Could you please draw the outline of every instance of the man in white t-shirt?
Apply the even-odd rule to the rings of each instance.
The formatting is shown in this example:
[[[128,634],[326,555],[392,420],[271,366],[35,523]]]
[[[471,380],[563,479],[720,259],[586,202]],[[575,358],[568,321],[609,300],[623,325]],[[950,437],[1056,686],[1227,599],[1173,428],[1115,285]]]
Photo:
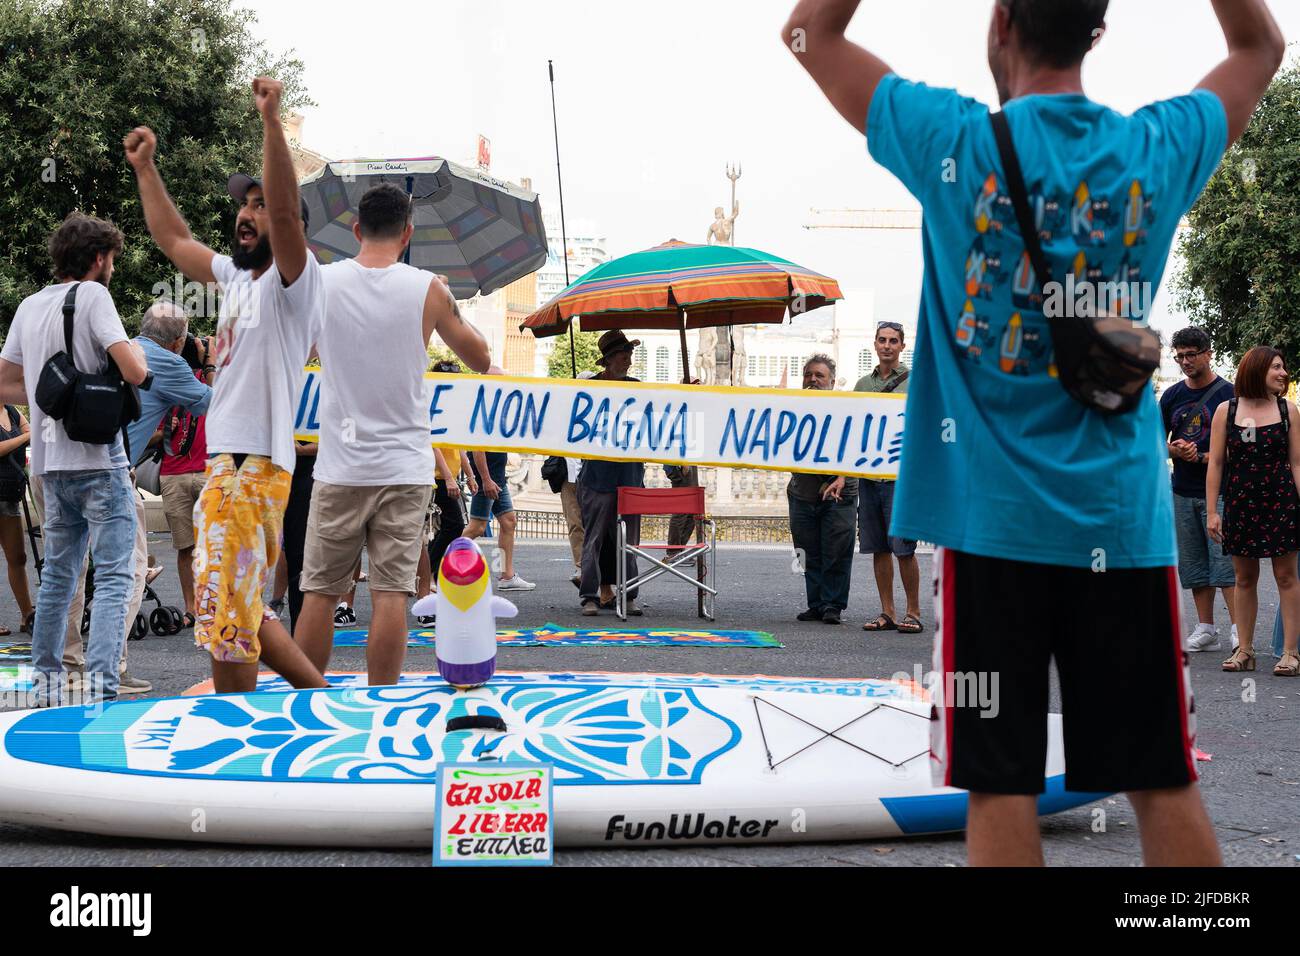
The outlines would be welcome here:
[[[168,258],[190,279],[219,285],[223,295],[213,357],[216,369],[206,428],[209,459],[206,483],[195,508],[194,574],[196,606],[195,643],[211,653],[214,686],[218,693],[254,691],[260,659],[297,687],[324,687],[325,681],[261,599],[265,584],[276,563],[295,458],[293,424],[304,364],[319,326],[324,304],[319,266],[305,244],[305,212],[280,118],[281,83],[260,77],[251,86],[263,124],[263,181],[239,173],[230,178],[227,189],[240,206],[236,221],[234,255],[218,255],[195,239],[167,194],[153,161],[157,141],[151,130],[140,126],[125,139],[126,155],[136,174],[144,213],[152,237]]]
[[[61,421],[47,417],[36,402],[36,388],[43,368],[51,357],[66,350],[64,305],[72,299],[72,361],[82,374],[103,374],[112,359],[125,382],[138,386],[149,374],[142,348],[129,341],[107,288],[123,241],[121,231],[106,221],[73,211],[50,237],[49,250],[58,282],[26,298],[17,308],[0,356],[0,402],[29,405],[31,416],[31,474],[43,482],[45,515],[42,531],[45,555],[32,639],[38,703],[44,705],[61,703],[66,611],[82,574],[88,541],[95,568],[95,603],[86,650],[83,690],[86,703],[117,698],[120,663],[126,631],[126,611],[134,581],[133,548],[136,529],[135,491],[128,476],[128,462],[120,433],[110,444],[93,444],[72,440]]]
[[[293,636],[316,667],[325,671],[333,646],[333,612],[340,597],[349,591],[364,544],[369,556],[369,587],[373,610],[367,645],[368,674],[370,685],[396,684],[407,648],[406,599],[415,594],[424,518],[435,474],[429,419],[430,397],[425,377],[428,342],[435,331],[473,371],[491,371],[490,352],[484,336],[462,318],[448,287],[436,276],[399,261],[413,234],[411,197],[399,186],[384,182],[369,188],[360,200],[353,231],[361,247],[356,257],[321,268],[327,300],[324,321],[316,342],[322,369],[320,437],[300,587],[305,598]]]

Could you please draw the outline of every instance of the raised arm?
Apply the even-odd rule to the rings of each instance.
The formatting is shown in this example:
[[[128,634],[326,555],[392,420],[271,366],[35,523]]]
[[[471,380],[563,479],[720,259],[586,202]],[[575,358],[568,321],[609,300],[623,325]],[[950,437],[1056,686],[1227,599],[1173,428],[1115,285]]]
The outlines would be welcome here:
[[[423,335],[426,346],[435,330],[444,343],[450,347],[469,368],[478,373],[486,373],[492,371],[490,351],[485,338],[478,330],[463,319],[457,303],[449,289],[439,277],[430,283],[424,304],[423,319]]]
[[[152,238],[175,267],[192,280],[203,283],[215,282],[211,267],[213,251],[193,238],[187,225],[168,194],[155,165],[156,137],[151,129],[141,126],[132,131],[123,141],[127,159],[134,170],[146,223]]]
[[[1213,91],[1223,103],[1227,115],[1230,145],[1243,134],[1268,86],[1285,57],[1285,40],[1264,0],[1211,0],[1227,42],[1228,56],[1201,81],[1197,88]]]
[[[308,251],[303,224],[297,179],[280,115],[280,105],[283,87],[279,81],[261,76],[252,82],[256,104],[263,121],[263,188],[269,221],[269,240],[277,269],[285,286],[291,286],[301,275],[306,266]]]
[[[871,100],[881,79],[892,71],[883,60],[846,38],[845,32],[861,0],[800,0],[783,29],[782,39],[801,65],[812,77],[836,109],[855,130],[864,134]]]

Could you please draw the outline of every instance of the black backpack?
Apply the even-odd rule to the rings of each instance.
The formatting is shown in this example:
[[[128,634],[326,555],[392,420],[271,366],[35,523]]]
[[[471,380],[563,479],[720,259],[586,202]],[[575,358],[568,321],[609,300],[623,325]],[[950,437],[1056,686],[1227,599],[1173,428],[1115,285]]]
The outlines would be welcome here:
[[[37,404],[48,417],[62,421],[69,437],[74,441],[104,445],[112,443],[126,425],[138,419],[141,413],[138,391],[124,380],[110,355],[108,368],[102,375],[80,372],[75,366],[72,338],[76,294],[80,283],[73,283],[62,305],[65,349],[49,359],[40,374],[35,395]]]

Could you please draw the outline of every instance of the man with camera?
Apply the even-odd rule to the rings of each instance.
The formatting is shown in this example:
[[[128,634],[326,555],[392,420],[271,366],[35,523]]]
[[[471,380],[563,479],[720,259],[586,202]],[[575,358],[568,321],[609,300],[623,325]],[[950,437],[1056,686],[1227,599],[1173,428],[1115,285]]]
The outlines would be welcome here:
[[[193,510],[204,482],[205,450],[197,435],[177,434],[173,426],[174,417],[185,416],[188,429],[200,429],[212,395],[209,339],[197,339],[188,332],[188,320],[181,307],[163,299],[151,305],[143,316],[139,339],[154,377],[150,389],[141,393],[141,417],[128,428],[128,442],[133,463],[139,470],[146,461],[156,462],[158,485],[145,489],[160,494],[178,563],[178,570],[185,606],[185,627],[193,627],[195,606],[192,562],[194,543]],[[139,577],[135,608],[143,594],[143,567],[147,560],[143,530],[137,536],[137,573]],[[149,444],[161,427],[161,448]],[[178,446],[186,453],[177,457]]]
[[[108,290],[123,236],[112,223],[73,211],[52,235],[48,246],[57,282],[26,298],[17,309],[0,357],[0,402],[28,404],[32,413],[31,474],[42,479],[45,509],[42,533],[45,555],[32,640],[38,704],[62,704],[64,697],[62,657],[66,616],[89,547],[95,564],[97,612],[92,615],[86,651],[84,697],[86,703],[117,698],[120,661],[126,634],[126,612],[135,578],[132,557],[137,515],[121,432],[121,383],[141,385],[149,374],[141,346],[129,341]],[[82,393],[61,395],[60,418],[50,417],[42,407],[48,377],[41,374],[54,367],[68,394],[74,392],[77,374],[109,393],[117,382],[116,408],[109,408],[110,422],[102,428],[83,431],[86,416],[97,418],[99,411]],[[66,321],[71,318],[71,351],[67,349]],[[106,407],[112,404],[101,397],[96,404]],[[76,440],[71,433],[94,440]]]
[[[954,91],[909,81],[845,35],[860,0],[801,0],[785,26],[783,41],[865,143],[873,159],[899,178],[923,208],[925,269],[891,536],[934,542],[936,628],[931,763],[935,783],[970,790],[966,840],[972,865],[1042,865],[1043,857],[1035,806],[1044,784],[1052,664],[1058,674],[1065,727],[1065,787],[1078,792],[1124,792],[1138,815],[1145,860],[1150,865],[1213,865],[1221,859],[1196,783],[1195,716],[1180,630],[1174,526],[1159,413],[1149,383],[1160,356],[1140,300],[1097,309],[1095,274],[1158,288],[1179,222],[1249,121],[1285,54],[1285,42],[1264,0],[1211,0],[1229,52],[1191,92],[1123,115],[1085,95],[1083,60],[1104,35],[1108,0],[997,0],[992,6],[986,54],[1002,112]],[[957,674],[998,677],[996,713],[953,694]],[[1061,290],[1071,286],[1079,295],[1063,305]]]

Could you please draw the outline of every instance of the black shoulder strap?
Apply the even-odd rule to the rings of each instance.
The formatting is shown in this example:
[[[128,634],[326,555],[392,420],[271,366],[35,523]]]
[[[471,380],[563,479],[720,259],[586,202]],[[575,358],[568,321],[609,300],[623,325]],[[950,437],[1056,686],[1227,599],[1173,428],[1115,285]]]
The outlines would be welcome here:
[[[75,358],[73,350],[73,320],[75,312],[75,304],[77,289],[80,283],[73,283],[66,296],[62,308],[66,352],[72,365],[75,369]]]
[[[1278,396],[1278,403],[1281,421],[1284,434],[1289,432],[1289,403],[1284,396]]]
[[[1005,112],[1000,111],[989,114],[1003,167],[1008,192],[1013,204],[1025,247],[1042,288],[1052,280],[1050,266],[1040,243],[1035,218],[1030,208],[1027,190]]]
[[[888,394],[893,392],[907,380],[910,374],[910,370],[902,373],[898,378],[881,389],[880,394]]]

